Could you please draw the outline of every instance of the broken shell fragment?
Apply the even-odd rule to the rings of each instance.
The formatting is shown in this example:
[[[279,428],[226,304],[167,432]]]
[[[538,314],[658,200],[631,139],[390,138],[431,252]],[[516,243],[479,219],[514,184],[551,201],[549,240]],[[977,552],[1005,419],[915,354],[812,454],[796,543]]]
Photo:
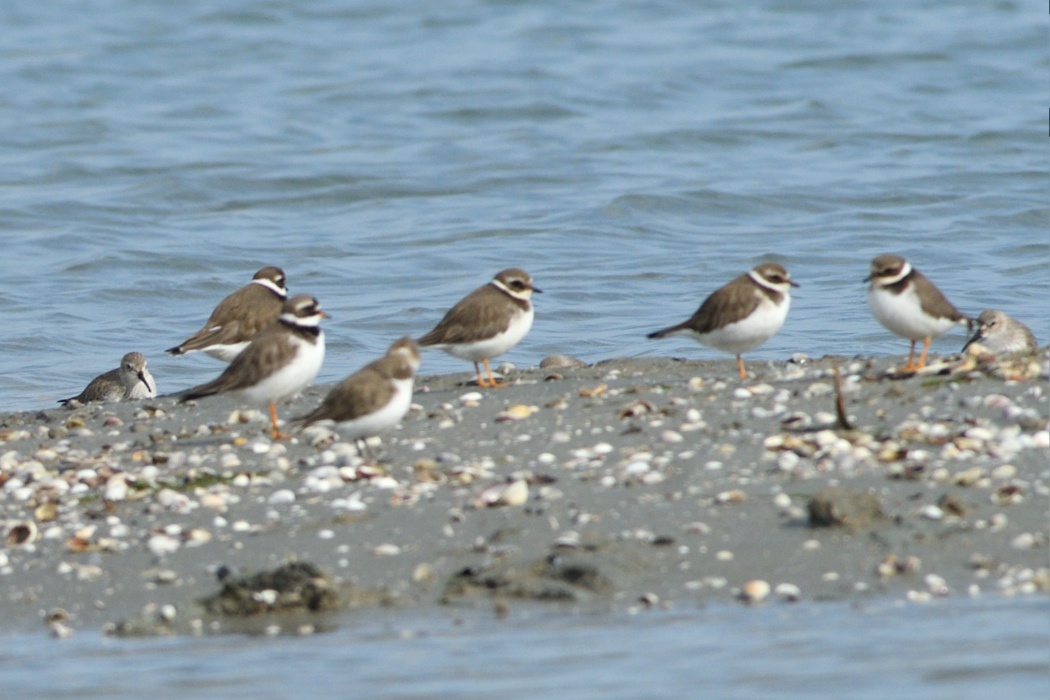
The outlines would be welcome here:
[[[529,406],[521,404],[516,404],[509,407],[504,411],[500,412],[496,417],[496,422],[505,422],[521,420],[527,418],[533,414],[533,409]]]
[[[515,506],[524,504],[528,499],[528,483],[521,478],[508,484],[499,484],[488,487],[482,490],[477,499],[476,504],[478,508],[505,506]]]
[[[27,521],[13,524],[8,530],[5,536],[5,543],[8,548],[17,548],[27,546],[31,544],[37,539],[38,531],[36,524],[32,521]]]

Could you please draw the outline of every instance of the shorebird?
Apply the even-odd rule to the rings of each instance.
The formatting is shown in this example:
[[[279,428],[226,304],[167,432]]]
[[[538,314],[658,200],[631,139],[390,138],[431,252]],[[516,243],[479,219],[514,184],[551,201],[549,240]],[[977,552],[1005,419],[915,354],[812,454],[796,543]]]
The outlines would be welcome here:
[[[368,438],[396,425],[410,409],[413,392],[413,377],[420,364],[420,353],[416,342],[407,336],[392,344],[384,356],[371,362],[336,385],[314,411],[292,421],[302,423],[304,427],[317,423],[334,424],[343,438],[353,440],[361,455],[361,445]]]
[[[58,401],[64,405],[74,401],[82,403],[98,401],[116,401],[134,399],[152,398],[156,396],[156,387],[153,377],[146,368],[146,358],[138,352],[129,352],[123,356],[118,368],[104,373],[94,378],[79,395]]]
[[[976,343],[996,354],[1009,354],[1021,352],[1034,352],[1037,348],[1037,342],[1032,332],[1027,326],[998,310],[985,310],[978,317],[976,321],[977,329],[974,335],[967,341],[962,350],[966,351],[971,345]]]
[[[289,437],[280,432],[276,413],[276,403],[299,392],[313,381],[319,371],[325,355],[325,338],[320,326],[321,319],[327,317],[314,297],[305,294],[295,296],[285,302],[277,321],[259,332],[244,351],[238,355],[218,378],[188,390],[179,398],[182,402],[220,393],[238,392],[250,401],[269,404],[273,439],[285,439]]]
[[[498,273],[492,281],[474,290],[449,310],[435,328],[417,341],[420,346],[438,348],[455,357],[473,362],[479,387],[499,387],[489,367],[489,359],[502,355],[520,342],[530,330],[534,316],[531,295],[543,291],[533,286],[531,275],[522,269],[510,268]],[[488,377],[487,382],[482,376],[478,362],[483,363]]]
[[[902,257],[896,255],[886,254],[872,259],[870,274],[864,281],[870,283],[867,299],[872,314],[882,325],[894,333],[911,341],[909,360],[903,371],[913,371],[924,367],[932,338],[940,336],[956,325],[972,322],[955,308],[934,284]],[[916,343],[920,340],[925,342],[917,365],[914,360]]]
[[[270,266],[260,269],[254,276],[251,282],[223,299],[215,308],[203,328],[179,345],[165,351],[173,355],[179,355],[200,351],[225,362],[230,362],[245,349],[258,331],[276,321],[287,297],[285,273],[279,268]]]
[[[661,338],[674,335],[686,335],[704,345],[734,354],[737,359],[740,378],[745,380],[748,376],[741,355],[758,347],[777,333],[785,321],[790,305],[790,288],[799,286],[790,279],[788,271],[781,264],[769,262],[761,264],[718,289],[707,297],[691,318],[679,324],[648,334],[648,338]]]

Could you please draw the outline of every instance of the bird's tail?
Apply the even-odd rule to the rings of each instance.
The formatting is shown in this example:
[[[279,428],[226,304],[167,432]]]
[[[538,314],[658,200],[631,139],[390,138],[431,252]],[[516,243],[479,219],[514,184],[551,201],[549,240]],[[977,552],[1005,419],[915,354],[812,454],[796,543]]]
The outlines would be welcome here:
[[[212,381],[192,388],[182,393],[179,397],[179,402],[182,403],[191,400],[213,395],[221,391],[220,377]]]
[[[684,327],[681,324],[669,327],[647,334],[646,338],[653,339],[662,338],[681,330]]]

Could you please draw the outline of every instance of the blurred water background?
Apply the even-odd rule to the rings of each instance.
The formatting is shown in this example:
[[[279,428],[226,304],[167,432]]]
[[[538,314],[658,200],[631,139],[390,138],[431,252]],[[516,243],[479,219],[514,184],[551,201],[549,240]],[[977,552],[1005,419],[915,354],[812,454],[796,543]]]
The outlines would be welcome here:
[[[396,336],[426,332],[450,305],[505,266],[525,266],[544,290],[531,336],[504,359],[529,367],[551,352],[567,352],[588,360],[648,354],[720,357],[686,339],[647,341],[645,332],[686,318],[709,292],[764,259],[781,260],[800,283],[786,327],[753,357],[783,360],[791,354],[902,354],[908,344],[879,327],[866,309],[863,280],[871,257],[884,251],[905,254],[966,313],[999,306],[1032,326],[1042,344],[1050,336],[1045,302],[1050,284],[1046,133],[1047,15],[1014,2],[648,2],[566,3],[540,1],[350,2],[95,0],[78,4],[12,0],[0,6],[0,241],[0,309],[0,409],[38,408],[69,395],[132,349],[145,353],[162,392],[176,391],[217,374],[222,365],[204,356],[172,359],[161,352],[200,328],[214,304],[267,263],[285,267],[292,291],[314,293],[330,313],[328,358],[319,381],[336,381],[383,351]],[[427,353],[424,373],[468,372],[470,366],[441,353]],[[937,352],[955,351],[966,340],[961,329],[934,343]]]

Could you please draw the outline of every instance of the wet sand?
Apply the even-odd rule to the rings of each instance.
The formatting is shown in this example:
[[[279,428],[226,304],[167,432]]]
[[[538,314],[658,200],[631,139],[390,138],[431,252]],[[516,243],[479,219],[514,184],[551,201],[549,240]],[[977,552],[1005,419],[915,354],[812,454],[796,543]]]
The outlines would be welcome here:
[[[935,360],[930,372],[912,376],[891,371],[903,358],[830,358],[798,362],[749,363],[750,379],[738,379],[734,360],[622,359],[589,366],[510,370],[505,388],[489,390],[466,384],[469,375],[416,377],[415,409],[370,448],[378,458],[367,462],[329,430],[312,428],[285,442],[270,441],[266,412],[224,396],[179,406],[174,398],[0,415],[0,533],[0,589],[6,631],[139,634],[241,631],[306,632],[341,624],[380,605],[406,615],[422,606],[506,613],[519,605],[543,605],[570,612],[729,604],[779,605],[891,597],[920,604],[942,596],[1048,595],[1048,365],[1046,351],[1000,363],[970,356]],[[278,411],[285,420],[318,404],[328,387],[314,387]],[[836,414],[835,364],[841,369],[846,428]]]

